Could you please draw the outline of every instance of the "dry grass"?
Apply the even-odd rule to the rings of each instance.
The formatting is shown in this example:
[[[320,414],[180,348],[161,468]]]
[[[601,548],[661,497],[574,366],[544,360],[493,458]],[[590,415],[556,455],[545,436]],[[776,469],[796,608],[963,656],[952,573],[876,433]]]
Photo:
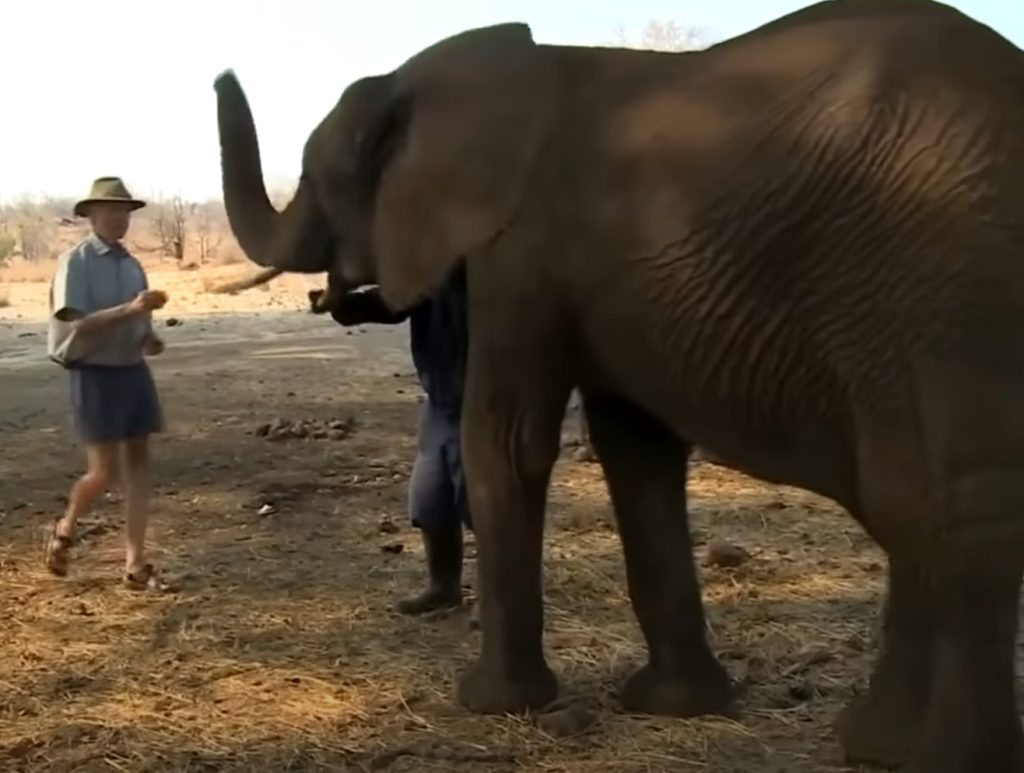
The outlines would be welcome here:
[[[9,260],[5,266],[0,269],[0,282],[12,283],[49,283],[56,268],[57,260],[28,261],[20,257],[16,257]]]
[[[691,501],[699,556],[710,539],[723,538],[747,548],[754,558],[738,569],[702,568],[711,640],[730,671],[747,686],[739,718],[686,721],[625,716],[617,706],[616,686],[644,652],[626,596],[621,556],[599,468],[562,461],[553,483],[546,553],[546,645],[565,692],[601,706],[599,723],[591,732],[569,740],[550,737],[528,719],[469,716],[453,703],[453,677],[476,656],[478,641],[462,614],[434,621],[405,620],[389,611],[396,597],[416,588],[422,579],[422,554],[416,537],[404,524],[405,485],[412,457],[417,392],[399,333],[349,336],[298,315],[283,322],[296,336],[241,343],[236,339],[186,348],[204,335],[196,321],[168,331],[169,353],[154,365],[174,430],[157,447],[158,512],[153,554],[162,566],[185,572],[183,592],[173,596],[138,596],[116,586],[121,541],[116,501],[101,508],[66,580],[51,578],[39,568],[39,527],[58,507],[78,458],[64,443],[63,383],[52,368],[24,368],[3,374],[4,438],[0,453],[0,602],[9,615],[0,632],[0,769],[15,771],[280,771],[351,770],[585,773],[668,771],[835,773],[843,769],[830,722],[868,666],[870,633],[882,577],[879,553],[844,515],[802,492],[765,486],[720,468],[696,466]],[[269,443],[248,432],[273,416],[328,418],[353,413],[358,429],[348,441]],[[402,525],[399,534],[381,533],[382,520]],[[278,512],[262,518],[256,509],[271,500]],[[250,335],[267,322],[237,321]],[[398,555],[382,549],[397,542],[406,548]]]

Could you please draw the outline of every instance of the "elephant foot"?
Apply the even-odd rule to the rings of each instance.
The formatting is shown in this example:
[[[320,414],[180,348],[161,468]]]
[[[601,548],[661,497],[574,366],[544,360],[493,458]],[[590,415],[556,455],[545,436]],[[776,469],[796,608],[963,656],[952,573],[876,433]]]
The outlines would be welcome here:
[[[866,765],[887,769],[896,769],[910,761],[923,729],[923,713],[913,709],[907,701],[876,699],[870,694],[853,701],[841,712],[835,724],[837,734],[844,750],[847,764],[854,765]]]
[[[1024,773],[1024,752],[1019,746],[1000,749],[990,748],[964,755],[962,748],[947,749],[945,743],[933,748],[927,747],[909,764],[899,769],[898,773]]]
[[[955,712],[945,713],[941,704],[931,706],[931,721],[907,764],[899,769],[899,773],[1024,773],[1024,734],[1017,711],[1003,713],[984,706],[963,707]]]
[[[498,714],[521,713],[546,706],[556,699],[558,694],[558,680],[543,659],[527,666],[521,664],[514,667],[493,665],[481,659],[464,673],[458,681],[457,696],[459,703],[473,713],[486,714]]]
[[[712,660],[699,674],[685,677],[656,670],[649,664],[641,668],[628,679],[623,690],[622,700],[623,706],[627,712],[664,716],[689,717],[705,715],[725,715],[730,713],[735,697],[735,689],[725,669],[716,660]]]

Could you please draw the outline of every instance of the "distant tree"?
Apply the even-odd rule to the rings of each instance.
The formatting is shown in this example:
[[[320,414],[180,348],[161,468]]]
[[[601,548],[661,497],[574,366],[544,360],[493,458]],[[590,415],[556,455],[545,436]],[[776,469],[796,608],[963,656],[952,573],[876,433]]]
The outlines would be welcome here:
[[[154,210],[154,223],[162,252],[178,261],[182,261],[184,257],[187,231],[187,205],[178,194],[169,199],[157,201]]]
[[[13,231],[9,230],[9,226],[5,223],[0,223],[0,267],[3,267],[14,253],[17,245],[17,237]]]
[[[707,32],[700,28],[685,26],[673,20],[655,20],[648,21],[635,41],[630,39],[623,25],[619,25],[613,44],[623,47],[664,51],[676,51],[699,50],[709,45]]]
[[[218,250],[223,239],[226,228],[226,220],[222,204],[217,201],[211,200],[200,204],[194,204],[191,209],[192,229],[195,233],[199,254],[199,262],[204,263],[216,256]]]
[[[56,239],[57,222],[50,212],[51,204],[46,201],[39,201],[25,196],[17,202],[3,207],[0,219],[0,261],[19,253],[25,260],[34,261],[53,257],[53,250]]]

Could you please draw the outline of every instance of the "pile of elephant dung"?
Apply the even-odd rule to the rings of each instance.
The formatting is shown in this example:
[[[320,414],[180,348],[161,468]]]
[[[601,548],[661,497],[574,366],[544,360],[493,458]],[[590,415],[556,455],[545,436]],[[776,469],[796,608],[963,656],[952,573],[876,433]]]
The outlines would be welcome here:
[[[270,441],[282,441],[292,439],[343,440],[351,435],[355,427],[354,417],[348,417],[344,419],[331,419],[327,420],[307,419],[289,421],[282,418],[278,418],[271,422],[260,425],[255,431],[256,436],[265,438]]]

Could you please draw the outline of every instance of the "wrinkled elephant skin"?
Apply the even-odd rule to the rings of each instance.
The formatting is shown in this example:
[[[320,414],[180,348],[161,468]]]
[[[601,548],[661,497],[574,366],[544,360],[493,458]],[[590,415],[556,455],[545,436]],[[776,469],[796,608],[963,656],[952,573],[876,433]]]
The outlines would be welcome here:
[[[373,282],[396,310],[427,298],[463,260],[468,274],[470,338],[462,441],[479,554],[482,654],[458,685],[461,703],[479,712],[521,711],[554,699],[558,685],[544,655],[541,562],[545,502],[570,391],[581,389],[591,442],[603,469],[619,528],[632,604],[647,644],[648,661],[624,686],[627,710],[686,716],[730,711],[730,678],[709,649],[686,515],[686,464],[691,442],[753,476],[815,491],[845,506],[890,557],[884,638],[867,695],[844,712],[838,732],[850,759],[899,768],[906,773],[1024,773],[1014,660],[1024,535],[1024,54],[1007,40],[950,7],[924,0],[838,0],[814,5],[700,52],[676,53],[538,45],[522,23],[474,29],[438,42],[391,72],[353,82],[306,141],[301,184],[280,213],[266,199],[253,116],[237,78],[225,72],[216,81],[225,201],[233,231],[249,258],[268,269],[330,273],[332,287],[310,301],[321,312],[336,292]]]

